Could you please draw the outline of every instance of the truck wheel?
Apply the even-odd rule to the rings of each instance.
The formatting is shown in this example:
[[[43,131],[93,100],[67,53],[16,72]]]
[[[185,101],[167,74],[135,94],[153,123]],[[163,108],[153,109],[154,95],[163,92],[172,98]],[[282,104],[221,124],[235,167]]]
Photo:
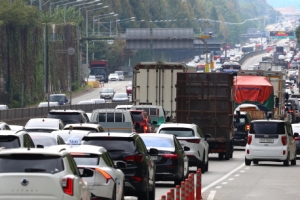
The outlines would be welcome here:
[[[224,154],[225,153],[219,153],[218,155],[218,159],[221,160],[223,160]]]
[[[230,152],[227,151],[225,154],[225,160],[229,160],[230,158]]]

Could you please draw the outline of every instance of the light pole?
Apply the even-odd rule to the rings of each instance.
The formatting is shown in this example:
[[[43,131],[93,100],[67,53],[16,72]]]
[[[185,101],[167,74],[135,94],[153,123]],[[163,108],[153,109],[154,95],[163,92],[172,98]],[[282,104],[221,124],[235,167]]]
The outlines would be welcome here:
[[[118,34],[118,30],[117,26],[118,22],[127,21],[134,21],[135,19],[135,17],[130,17],[132,18],[122,19],[123,20],[117,19],[116,22],[116,37]]]
[[[93,34],[95,34],[95,24],[96,20],[98,24],[98,34],[99,32],[99,25],[100,19],[109,17],[114,16],[119,14],[115,14],[114,12],[110,12],[112,13],[106,14],[95,16],[93,16]],[[96,18],[98,19],[95,19]]]
[[[66,9],[67,5],[74,4],[84,1],[86,0],[78,0],[74,2],[68,2],[70,3],[63,4],[64,8],[64,23],[66,23]],[[95,1],[99,1],[101,0],[97,0]]]

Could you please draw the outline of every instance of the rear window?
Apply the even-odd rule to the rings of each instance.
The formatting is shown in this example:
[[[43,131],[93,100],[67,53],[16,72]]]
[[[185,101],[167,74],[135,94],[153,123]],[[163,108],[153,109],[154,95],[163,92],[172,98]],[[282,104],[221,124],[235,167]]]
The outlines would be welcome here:
[[[51,146],[57,145],[57,143],[55,139],[55,138],[47,136],[34,135],[30,135],[30,136],[32,139],[35,145]]]
[[[131,114],[135,122],[138,121],[138,122],[143,121],[142,113],[138,112],[131,112]]]
[[[52,128],[54,129],[59,127],[59,125],[58,121],[50,121],[42,119],[38,120],[30,120],[26,123],[25,128],[25,129],[28,128],[35,128],[39,127],[46,128]]]
[[[71,155],[74,159],[77,165],[98,165],[99,163],[99,157],[100,159],[99,155],[95,154],[83,153],[78,153],[72,152],[70,153]]]
[[[128,138],[124,138],[112,137],[106,136],[108,137],[84,137],[82,140],[82,144],[89,145],[101,146],[105,148],[108,152],[120,151],[121,152],[133,152],[136,150],[135,143],[135,142],[132,137]]]
[[[47,117],[47,118],[51,118],[60,119],[62,120],[64,124],[77,123],[83,123],[82,119],[81,118],[81,114],[79,113],[68,113],[70,112],[64,113],[60,113],[54,112],[56,113],[52,112],[54,113],[49,113]]]
[[[20,142],[18,137],[14,136],[0,136],[0,147],[4,147],[6,149],[15,148],[19,148],[20,146]]]
[[[39,154],[12,154],[10,155],[1,155],[0,158],[0,173],[49,173],[54,174],[60,172],[64,170],[63,161],[62,157],[60,156],[54,156]]]
[[[142,137],[143,140],[147,148],[148,147],[154,148],[159,147],[174,147],[174,143],[172,139],[168,138],[154,137]]]
[[[272,122],[262,122],[260,123],[252,123],[250,128],[250,132],[248,133],[255,134],[285,134],[285,123],[283,122],[276,123]]]
[[[241,117],[235,116],[234,117],[234,123],[237,124],[245,124],[246,122],[246,117],[242,115],[239,116]]]
[[[186,128],[164,128],[160,130],[159,133],[166,134],[170,134],[174,135],[178,137],[193,137],[194,135],[194,131],[192,129]]]
[[[99,112],[98,117],[99,122],[124,122],[125,118],[123,114],[121,113],[100,113]]]
[[[137,107],[132,109],[139,110],[143,110],[148,113],[149,116],[159,116],[159,109],[157,108],[145,108]]]

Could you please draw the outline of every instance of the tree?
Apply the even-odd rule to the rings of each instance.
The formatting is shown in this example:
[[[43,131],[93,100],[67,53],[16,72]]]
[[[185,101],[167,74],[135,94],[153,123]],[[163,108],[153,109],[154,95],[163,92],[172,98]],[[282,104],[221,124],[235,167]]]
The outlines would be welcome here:
[[[64,18],[66,20],[65,22],[68,23],[73,23],[77,25],[81,23],[83,20],[83,18],[80,14],[79,16],[79,11],[74,7],[67,7],[66,9],[63,7],[58,6],[54,9],[54,13],[52,17],[52,23],[64,23],[64,22]]]

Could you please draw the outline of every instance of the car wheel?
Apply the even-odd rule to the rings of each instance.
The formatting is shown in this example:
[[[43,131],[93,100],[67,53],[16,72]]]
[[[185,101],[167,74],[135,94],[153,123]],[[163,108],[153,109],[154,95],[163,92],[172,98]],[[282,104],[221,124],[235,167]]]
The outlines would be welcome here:
[[[146,191],[144,192],[138,192],[137,194],[138,200],[149,200],[149,182],[148,182],[146,187]],[[149,181],[149,178],[148,179]]]
[[[185,179],[184,174],[184,170],[182,170],[181,178],[175,178],[174,182],[175,186],[178,185],[180,186],[182,181],[184,181],[184,177]],[[187,176],[188,176],[188,175],[187,174]]]
[[[296,165],[297,157],[295,152],[295,155],[294,160],[291,160],[291,165]]]
[[[209,162],[207,158],[207,163],[205,165],[205,171],[207,172],[209,168]]]
[[[284,162],[283,160],[283,165],[285,166],[289,166],[289,154],[288,154],[287,158]]]
[[[253,163],[257,165],[259,162],[260,161],[254,160]]]
[[[246,157],[245,159],[245,165],[249,166],[250,164],[251,166],[251,160],[248,160]]]

